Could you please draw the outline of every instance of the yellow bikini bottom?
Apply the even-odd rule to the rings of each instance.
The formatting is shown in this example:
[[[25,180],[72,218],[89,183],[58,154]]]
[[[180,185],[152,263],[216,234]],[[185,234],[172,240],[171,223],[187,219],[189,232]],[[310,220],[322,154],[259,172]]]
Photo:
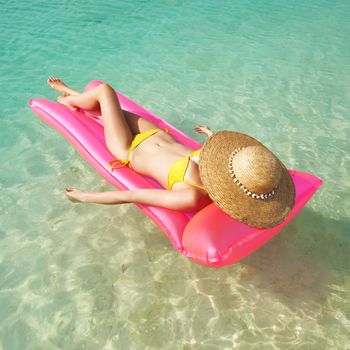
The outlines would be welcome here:
[[[184,178],[191,157],[199,154],[201,150],[200,149],[193,152],[189,155],[181,158],[177,160],[171,165],[170,170],[168,176],[168,189],[172,189],[173,183],[181,182],[203,189],[205,188],[196,184],[185,181]],[[160,129],[153,129],[148,131],[136,134],[131,144],[128,154],[128,159],[123,160],[117,159],[112,159],[109,163],[111,170],[122,167],[126,166],[129,162],[130,153],[134,149],[147,138],[162,130]],[[168,129],[164,129],[165,132],[169,133]]]
[[[109,164],[111,170],[125,166],[129,163],[130,153],[141,143],[146,139],[158,132],[162,130],[160,129],[153,129],[151,130],[136,134],[131,144],[130,148],[128,152],[128,159],[123,160],[119,159],[115,159],[111,160],[108,164]],[[169,133],[168,129],[164,129],[165,132]]]

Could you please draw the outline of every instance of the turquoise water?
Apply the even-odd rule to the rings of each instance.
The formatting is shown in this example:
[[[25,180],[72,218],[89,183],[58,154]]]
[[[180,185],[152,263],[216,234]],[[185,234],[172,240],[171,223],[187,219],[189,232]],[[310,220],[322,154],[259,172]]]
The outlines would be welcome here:
[[[349,233],[350,116],[350,2],[337,0],[283,1],[103,1],[43,1],[31,2],[14,0],[0,3],[0,83],[1,95],[0,162],[0,350],[53,349],[349,349],[350,320]],[[68,186],[97,191],[112,189],[77,153],[66,140],[36,117],[27,105],[28,98],[39,97],[56,99],[57,94],[46,85],[47,76],[59,76],[74,88],[81,89],[92,79],[102,79],[200,141],[202,137],[194,134],[193,127],[199,123],[209,124],[214,130],[233,129],[253,135],[273,149],[290,168],[311,172],[324,179],[324,185],[307,206],[279,235],[241,262],[219,269],[211,269],[195,264],[175,251],[160,230],[133,205],[117,206],[75,205],[65,199],[63,189]]]

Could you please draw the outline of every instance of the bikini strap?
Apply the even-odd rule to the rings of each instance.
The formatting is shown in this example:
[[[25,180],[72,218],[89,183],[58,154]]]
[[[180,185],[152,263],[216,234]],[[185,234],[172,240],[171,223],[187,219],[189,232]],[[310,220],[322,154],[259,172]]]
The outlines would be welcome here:
[[[111,172],[114,168],[115,169],[121,168],[125,166],[129,163],[129,160],[124,160],[114,159],[110,161],[109,160],[108,164],[110,168]]]

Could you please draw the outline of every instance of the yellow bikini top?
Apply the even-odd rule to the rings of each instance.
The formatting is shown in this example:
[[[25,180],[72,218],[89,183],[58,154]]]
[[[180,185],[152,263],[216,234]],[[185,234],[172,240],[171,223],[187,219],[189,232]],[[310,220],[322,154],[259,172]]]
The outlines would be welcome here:
[[[194,183],[185,181],[184,179],[188,166],[191,157],[199,154],[201,150],[201,149],[198,150],[194,151],[189,155],[181,158],[177,160],[171,165],[170,170],[168,176],[168,189],[172,189],[173,185],[178,182],[183,182],[189,185],[190,185],[203,189],[205,188],[201,186]]]

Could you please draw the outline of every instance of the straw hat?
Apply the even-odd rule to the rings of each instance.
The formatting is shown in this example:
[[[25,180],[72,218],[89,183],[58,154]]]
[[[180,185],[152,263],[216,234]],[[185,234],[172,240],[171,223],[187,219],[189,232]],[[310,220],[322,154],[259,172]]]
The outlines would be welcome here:
[[[199,166],[201,179],[211,199],[225,212],[236,219],[248,225],[260,228],[268,228],[276,226],[285,220],[293,206],[295,198],[295,190],[293,181],[288,171],[284,165],[268,148],[252,137],[238,132],[222,131],[213,134],[205,143],[200,154]]]

